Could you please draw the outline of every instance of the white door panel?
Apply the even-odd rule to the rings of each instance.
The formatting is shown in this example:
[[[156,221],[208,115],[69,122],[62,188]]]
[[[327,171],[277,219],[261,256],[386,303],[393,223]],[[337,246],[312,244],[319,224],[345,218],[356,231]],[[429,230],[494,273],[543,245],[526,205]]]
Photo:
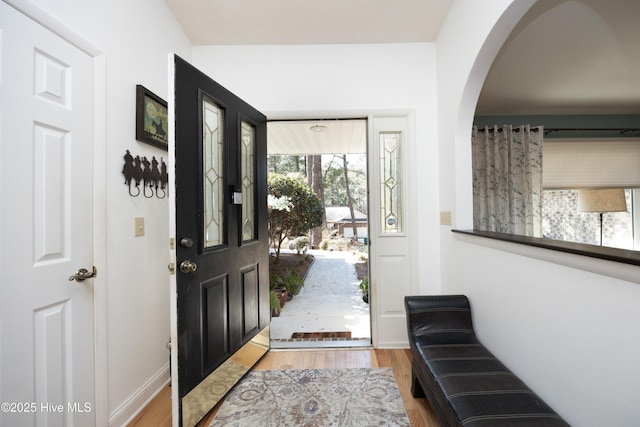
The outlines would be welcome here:
[[[410,223],[413,204],[409,190],[409,178],[412,174],[412,163],[406,160],[411,141],[408,117],[373,117],[370,121],[372,125],[370,143],[369,189],[370,193],[370,222],[370,261],[371,269],[370,300],[372,312],[373,345],[377,348],[402,347],[408,345],[406,334],[406,320],[404,308],[404,296],[412,293],[415,267],[410,255],[411,240],[416,234],[414,225]]]
[[[3,2],[0,2],[0,246],[0,401],[14,406],[0,413],[0,425],[87,426],[95,424],[93,413],[94,379],[93,280],[89,279],[79,283],[68,279],[80,268],[93,268],[92,203],[92,138],[93,72],[91,58]]]

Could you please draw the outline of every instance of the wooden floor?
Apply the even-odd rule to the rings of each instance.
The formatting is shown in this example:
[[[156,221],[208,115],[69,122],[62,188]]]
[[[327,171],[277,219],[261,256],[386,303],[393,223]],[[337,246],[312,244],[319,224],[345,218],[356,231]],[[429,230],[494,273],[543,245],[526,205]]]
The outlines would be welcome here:
[[[412,427],[440,427],[428,404],[426,399],[414,399],[410,392],[411,370],[411,354],[409,350],[338,349],[327,350],[293,350],[289,351],[273,350],[266,354],[254,368],[264,370],[325,368],[329,369],[379,367],[391,367],[394,372]],[[168,385],[154,399],[128,426],[134,427],[171,427],[171,390]],[[221,403],[199,423],[197,427],[207,427],[215,415]]]

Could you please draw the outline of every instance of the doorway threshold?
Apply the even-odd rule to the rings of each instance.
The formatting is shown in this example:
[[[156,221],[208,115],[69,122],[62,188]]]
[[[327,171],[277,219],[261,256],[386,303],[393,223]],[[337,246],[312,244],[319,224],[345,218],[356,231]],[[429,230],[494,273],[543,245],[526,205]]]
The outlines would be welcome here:
[[[355,348],[372,347],[371,338],[356,338],[352,339],[336,338],[320,338],[316,339],[312,338],[308,339],[303,339],[293,338],[291,339],[271,339],[271,349],[287,349],[310,348]]]

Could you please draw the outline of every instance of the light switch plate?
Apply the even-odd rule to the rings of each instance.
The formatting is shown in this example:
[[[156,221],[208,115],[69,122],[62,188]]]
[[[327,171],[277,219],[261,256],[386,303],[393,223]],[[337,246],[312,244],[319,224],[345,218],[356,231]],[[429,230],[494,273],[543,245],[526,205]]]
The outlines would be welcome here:
[[[135,217],[134,220],[134,237],[139,237],[144,236],[145,232],[144,217]]]

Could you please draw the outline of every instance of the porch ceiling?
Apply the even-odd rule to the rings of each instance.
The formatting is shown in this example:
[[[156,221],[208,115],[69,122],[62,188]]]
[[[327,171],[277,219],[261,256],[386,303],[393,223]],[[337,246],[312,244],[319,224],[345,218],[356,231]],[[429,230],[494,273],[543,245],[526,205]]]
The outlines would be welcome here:
[[[267,124],[268,155],[329,154],[361,154],[366,152],[367,121],[363,119],[348,120],[290,121],[272,121]],[[320,132],[311,129],[315,126],[324,126]]]

